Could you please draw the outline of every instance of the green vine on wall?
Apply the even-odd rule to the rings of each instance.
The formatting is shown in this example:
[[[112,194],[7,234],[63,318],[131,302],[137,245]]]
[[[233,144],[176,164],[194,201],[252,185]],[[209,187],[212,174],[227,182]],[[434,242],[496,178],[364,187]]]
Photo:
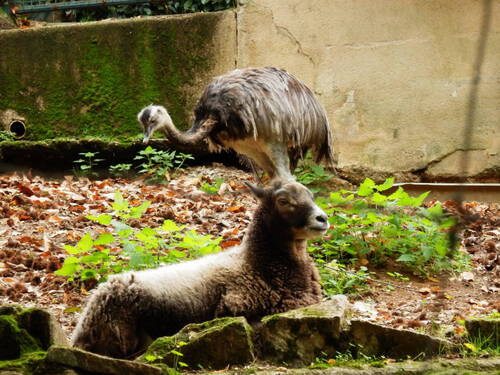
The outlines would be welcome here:
[[[219,11],[236,7],[238,0],[165,0],[161,1],[152,1],[149,3],[137,5],[127,5],[113,6],[89,9],[76,9],[71,12],[70,21],[78,21],[82,22],[99,20],[109,18],[127,18],[139,16],[148,16],[166,14],[176,14]]]

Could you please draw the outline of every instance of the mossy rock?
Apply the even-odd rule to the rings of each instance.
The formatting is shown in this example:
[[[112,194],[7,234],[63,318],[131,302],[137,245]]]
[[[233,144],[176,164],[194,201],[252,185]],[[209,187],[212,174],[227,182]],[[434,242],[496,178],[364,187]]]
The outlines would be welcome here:
[[[430,358],[457,351],[458,347],[446,340],[428,335],[414,332],[409,330],[401,330],[387,327],[370,322],[358,320],[353,320],[348,334],[349,342],[361,353],[366,356],[382,356],[390,358],[402,359],[411,358]]]
[[[0,315],[0,360],[10,360],[19,358],[24,354],[31,352],[37,351],[41,349],[36,340],[24,329],[19,326],[15,316],[11,315]]]
[[[76,348],[54,345],[48,350],[46,358],[46,363],[67,368],[75,369],[79,373],[90,374],[125,375],[161,375],[162,370],[157,367],[133,361],[118,359],[92,353]]]
[[[333,356],[341,345],[340,340],[343,330],[347,327],[350,316],[350,305],[346,296],[338,295],[322,303],[282,313],[264,317],[261,326],[258,331],[259,343],[259,358],[278,365],[286,363],[291,366],[298,367],[308,365],[317,357],[321,355]]]
[[[496,347],[500,346],[500,317],[494,317],[490,318],[488,317],[484,317],[480,318],[470,318],[465,321],[465,325],[468,333],[471,339],[479,341],[489,346]]]
[[[175,335],[158,339],[151,344],[146,353],[139,358],[140,361],[152,363],[164,363],[171,367],[177,367],[179,362],[183,362],[191,368],[197,368],[201,366],[208,369],[220,369],[231,365],[247,363],[255,359],[252,337],[253,331],[244,317],[226,317],[199,324],[189,324]]]
[[[29,345],[23,350],[18,350],[17,356],[6,359],[16,358],[23,354],[31,351],[46,350],[52,345],[56,344],[63,345],[67,344],[67,339],[60,325],[49,312],[39,308],[29,308],[25,309],[18,305],[11,304],[0,306],[0,337],[6,342],[18,341],[25,344],[34,343]],[[19,345],[12,345],[4,344],[0,339],[0,348],[4,345],[10,350],[14,352]],[[0,349],[0,358],[2,358],[1,353]]]
[[[46,352],[42,351],[37,351],[24,354],[18,358],[10,360],[0,360],[0,375],[11,372],[13,373],[28,374],[40,374],[49,375],[50,372],[43,370]]]

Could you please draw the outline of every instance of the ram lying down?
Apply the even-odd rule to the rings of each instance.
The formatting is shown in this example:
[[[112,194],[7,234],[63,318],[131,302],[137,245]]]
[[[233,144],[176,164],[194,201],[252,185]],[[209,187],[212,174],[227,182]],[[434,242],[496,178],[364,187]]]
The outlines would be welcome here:
[[[277,313],[317,303],[322,299],[318,271],[306,251],[306,240],[320,236],[328,229],[327,215],[314,203],[311,192],[302,185],[292,180],[277,182],[264,189],[249,184],[250,189],[260,201],[242,244],[229,250],[195,260],[144,271],[126,273],[110,277],[108,281],[97,288],[90,298],[74,332],[72,341],[74,346],[97,353],[120,358],[128,358],[140,354],[154,338],[175,333],[188,323],[205,321],[222,316],[244,316],[252,322],[265,315]]]

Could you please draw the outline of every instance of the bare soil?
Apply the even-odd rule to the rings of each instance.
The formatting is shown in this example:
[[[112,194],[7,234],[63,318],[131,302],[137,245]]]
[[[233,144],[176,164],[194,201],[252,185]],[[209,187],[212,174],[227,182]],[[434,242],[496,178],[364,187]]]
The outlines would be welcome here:
[[[226,248],[240,243],[251,218],[256,202],[242,182],[254,180],[250,174],[236,169],[215,165],[208,167],[192,167],[176,173],[169,184],[150,185],[141,180],[114,179],[92,180],[70,176],[58,179],[13,174],[0,176],[0,303],[16,303],[47,308],[57,317],[69,335],[94,284],[69,284],[64,278],[53,274],[62,264],[66,255],[63,244],[73,245],[86,233],[96,234],[103,231],[103,227],[84,217],[109,212],[115,191],[119,190],[134,206],[148,200],[153,202],[143,217],[133,224],[139,227],[157,227],[166,219],[171,219],[201,233],[224,237],[221,247]],[[393,327],[431,332],[459,340],[464,331],[460,321],[467,317],[486,315],[500,311],[500,204],[466,203],[467,213],[461,213],[456,204],[447,201],[444,207],[460,216],[463,225],[460,232],[461,250],[472,254],[472,270],[459,274],[444,274],[424,279],[409,275],[410,281],[399,280],[387,275],[387,270],[376,270],[369,292],[352,298],[357,316]],[[201,184],[214,182],[220,176],[224,181],[218,194],[209,194],[200,190]]]

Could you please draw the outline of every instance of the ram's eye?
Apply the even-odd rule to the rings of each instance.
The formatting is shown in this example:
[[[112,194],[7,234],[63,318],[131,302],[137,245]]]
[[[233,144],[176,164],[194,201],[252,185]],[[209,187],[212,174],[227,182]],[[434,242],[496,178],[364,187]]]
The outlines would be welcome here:
[[[279,205],[284,206],[289,204],[288,200],[284,198],[279,198],[277,201]]]

